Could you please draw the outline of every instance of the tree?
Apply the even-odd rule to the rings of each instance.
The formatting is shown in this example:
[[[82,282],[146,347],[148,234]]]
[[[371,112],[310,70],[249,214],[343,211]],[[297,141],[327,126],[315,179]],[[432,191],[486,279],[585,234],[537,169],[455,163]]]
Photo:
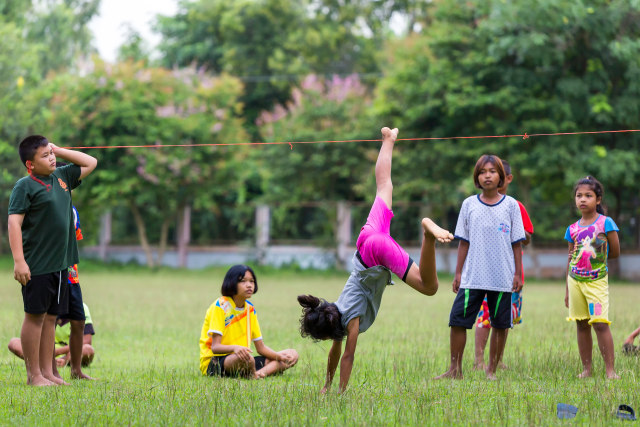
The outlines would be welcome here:
[[[350,201],[368,199],[373,167],[371,159],[374,163],[380,144],[345,143],[337,144],[314,144],[276,145],[254,150],[252,157],[262,175],[262,200],[278,206],[273,215],[276,229],[280,229],[280,234],[295,236],[334,236],[333,226],[334,208],[324,216],[308,209],[294,211],[290,207],[311,202]],[[368,112],[371,104],[368,90],[355,75],[342,78],[336,76],[326,80],[314,75],[308,75],[299,88],[294,88],[291,101],[284,106],[279,105],[269,112],[263,112],[258,120],[264,141],[318,141],[333,140],[339,135],[341,139],[379,138],[379,129]]]
[[[92,73],[81,79],[64,76],[55,81],[50,100],[50,122],[56,124],[55,138],[73,146],[113,146],[220,143],[243,137],[242,123],[237,117],[241,107],[237,100],[242,88],[238,81],[227,76],[213,78],[196,69],[169,70],[147,67],[142,63],[127,62],[113,65],[97,62]],[[91,177],[89,188],[78,193],[85,207],[97,212],[119,205],[128,207],[136,226],[140,243],[145,251],[149,267],[160,263],[167,244],[169,227],[176,219],[184,206],[194,203],[206,206],[214,204],[228,189],[214,183],[234,179],[235,164],[228,149],[216,147],[180,147],[157,149],[114,148],[94,152],[99,157],[99,167]],[[158,259],[154,261],[148,230],[156,227],[160,229]]]
[[[92,35],[88,27],[89,22],[98,13],[100,0],[46,0],[37,2],[30,14],[30,23],[27,27],[27,36],[29,40],[40,45],[42,49],[40,53],[40,68],[44,75],[51,70],[65,69],[74,65],[78,59],[96,51],[91,47]]]
[[[435,137],[585,131],[638,128],[638,92],[640,17],[640,5],[624,1],[597,1],[590,5],[563,0],[549,0],[544,2],[444,1],[435,3],[430,26],[424,32],[396,44],[387,75],[380,84],[377,110],[380,115],[403,123],[403,135]],[[434,202],[444,211],[458,206],[462,198],[471,193],[470,176],[475,159],[483,152],[492,152],[509,159],[516,173],[516,193],[525,203],[539,206],[545,211],[536,222],[537,241],[554,241],[575,215],[572,205],[571,186],[580,175],[592,174],[603,179],[605,187],[612,195],[614,219],[619,211],[620,201],[633,198],[629,185],[640,177],[637,149],[633,149],[640,138],[636,135],[604,134],[508,140],[424,142],[414,146],[401,172],[415,176],[419,170],[428,177],[417,186],[402,186],[396,191],[414,199]]]

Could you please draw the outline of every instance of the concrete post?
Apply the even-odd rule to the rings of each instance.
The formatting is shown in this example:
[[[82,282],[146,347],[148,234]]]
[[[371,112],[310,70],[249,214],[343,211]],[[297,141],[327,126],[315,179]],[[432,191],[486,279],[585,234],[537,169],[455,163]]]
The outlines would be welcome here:
[[[266,260],[266,254],[269,243],[270,235],[270,209],[268,205],[259,205],[256,209],[255,219],[256,233],[256,255],[258,263],[262,265]]]
[[[182,211],[179,218],[177,238],[178,248],[178,267],[187,267],[188,247],[190,240],[191,207],[187,205],[183,207]]]
[[[100,222],[99,249],[98,251],[99,257],[102,261],[106,261],[108,247],[111,241],[112,231],[111,222],[112,224],[112,212],[108,209],[101,217]]]
[[[348,264],[350,260],[350,251],[349,249],[351,241],[351,225],[352,221],[351,214],[351,208],[348,202],[344,201],[337,202],[336,242],[337,246],[336,255],[336,261],[339,268],[345,268]]]

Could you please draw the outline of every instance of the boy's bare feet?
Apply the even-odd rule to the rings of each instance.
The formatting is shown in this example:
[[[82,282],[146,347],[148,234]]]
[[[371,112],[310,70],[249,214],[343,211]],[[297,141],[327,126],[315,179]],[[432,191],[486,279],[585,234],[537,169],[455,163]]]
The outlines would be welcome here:
[[[614,371],[611,372],[606,374],[607,379],[616,379],[614,380],[620,379],[620,376]]]
[[[458,370],[450,369],[448,371],[443,374],[440,375],[433,378],[434,380],[447,379],[445,378],[456,379],[463,379],[463,375],[461,374],[463,373]]]
[[[71,379],[91,380],[97,380],[87,375],[82,372],[77,373],[73,371],[71,373]]]
[[[582,379],[591,377],[591,371],[587,370],[585,370],[577,376],[579,377],[577,378]]]
[[[44,377],[45,376],[40,375],[39,376],[35,376],[29,380],[27,381],[27,385],[34,386],[51,386],[55,385],[55,384]]]
[[[473,365],[473,369],[476,370],[486,370],[486,364],[481,360],[475,360]]]
[[[422,218],[422,226],[424,231],[425,237],[431,236],[437,240],[441,243],[447,243],[453,241],[454,237],[449,231],[444,229],[440,227],[436,224],[429,218]]]
[[[57,376],[52,376],[48,377],[46,376],[44,377],[55,385],[70,385],[70,384],[66,382],[61,378],[55,377]]]
[[[486,376],[487,380],[493,381],[497,380],[495,373],[491,373],[487,371],[486,372]]]

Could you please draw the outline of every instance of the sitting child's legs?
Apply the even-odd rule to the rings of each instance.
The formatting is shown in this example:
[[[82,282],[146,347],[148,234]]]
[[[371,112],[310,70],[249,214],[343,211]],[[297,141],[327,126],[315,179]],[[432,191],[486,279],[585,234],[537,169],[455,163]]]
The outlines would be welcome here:
[[[9,351],[21,359],[24,359],[22,347],[20,338],[13,337],[9,342],[8,347]]]
[[[265,359],[264,366],[259,366],[258,362],[256,357],[256,377],[261,378],[281,372],[282,372],[294,366],[298,360],[298,354],[296,350],[292,349],[286,349],[276,353],[284,357],[285,360],[280,361]]]
[[[84,344],[82,350],[82,361],[81,363],[82,367],[87,367],[92,363],[95,353],[95,351],[91,344]]]

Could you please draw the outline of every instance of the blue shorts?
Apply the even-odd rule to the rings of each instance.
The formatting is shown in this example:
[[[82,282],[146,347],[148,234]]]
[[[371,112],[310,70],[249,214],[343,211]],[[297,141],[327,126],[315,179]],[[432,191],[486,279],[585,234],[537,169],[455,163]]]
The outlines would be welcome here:
[[[87,319],[85,315],[81,288],[79,283],[73,283],[68,285],[69,291],[69,300],[68,309],[67,313],[59,315],[60,318],[83,321]]]

